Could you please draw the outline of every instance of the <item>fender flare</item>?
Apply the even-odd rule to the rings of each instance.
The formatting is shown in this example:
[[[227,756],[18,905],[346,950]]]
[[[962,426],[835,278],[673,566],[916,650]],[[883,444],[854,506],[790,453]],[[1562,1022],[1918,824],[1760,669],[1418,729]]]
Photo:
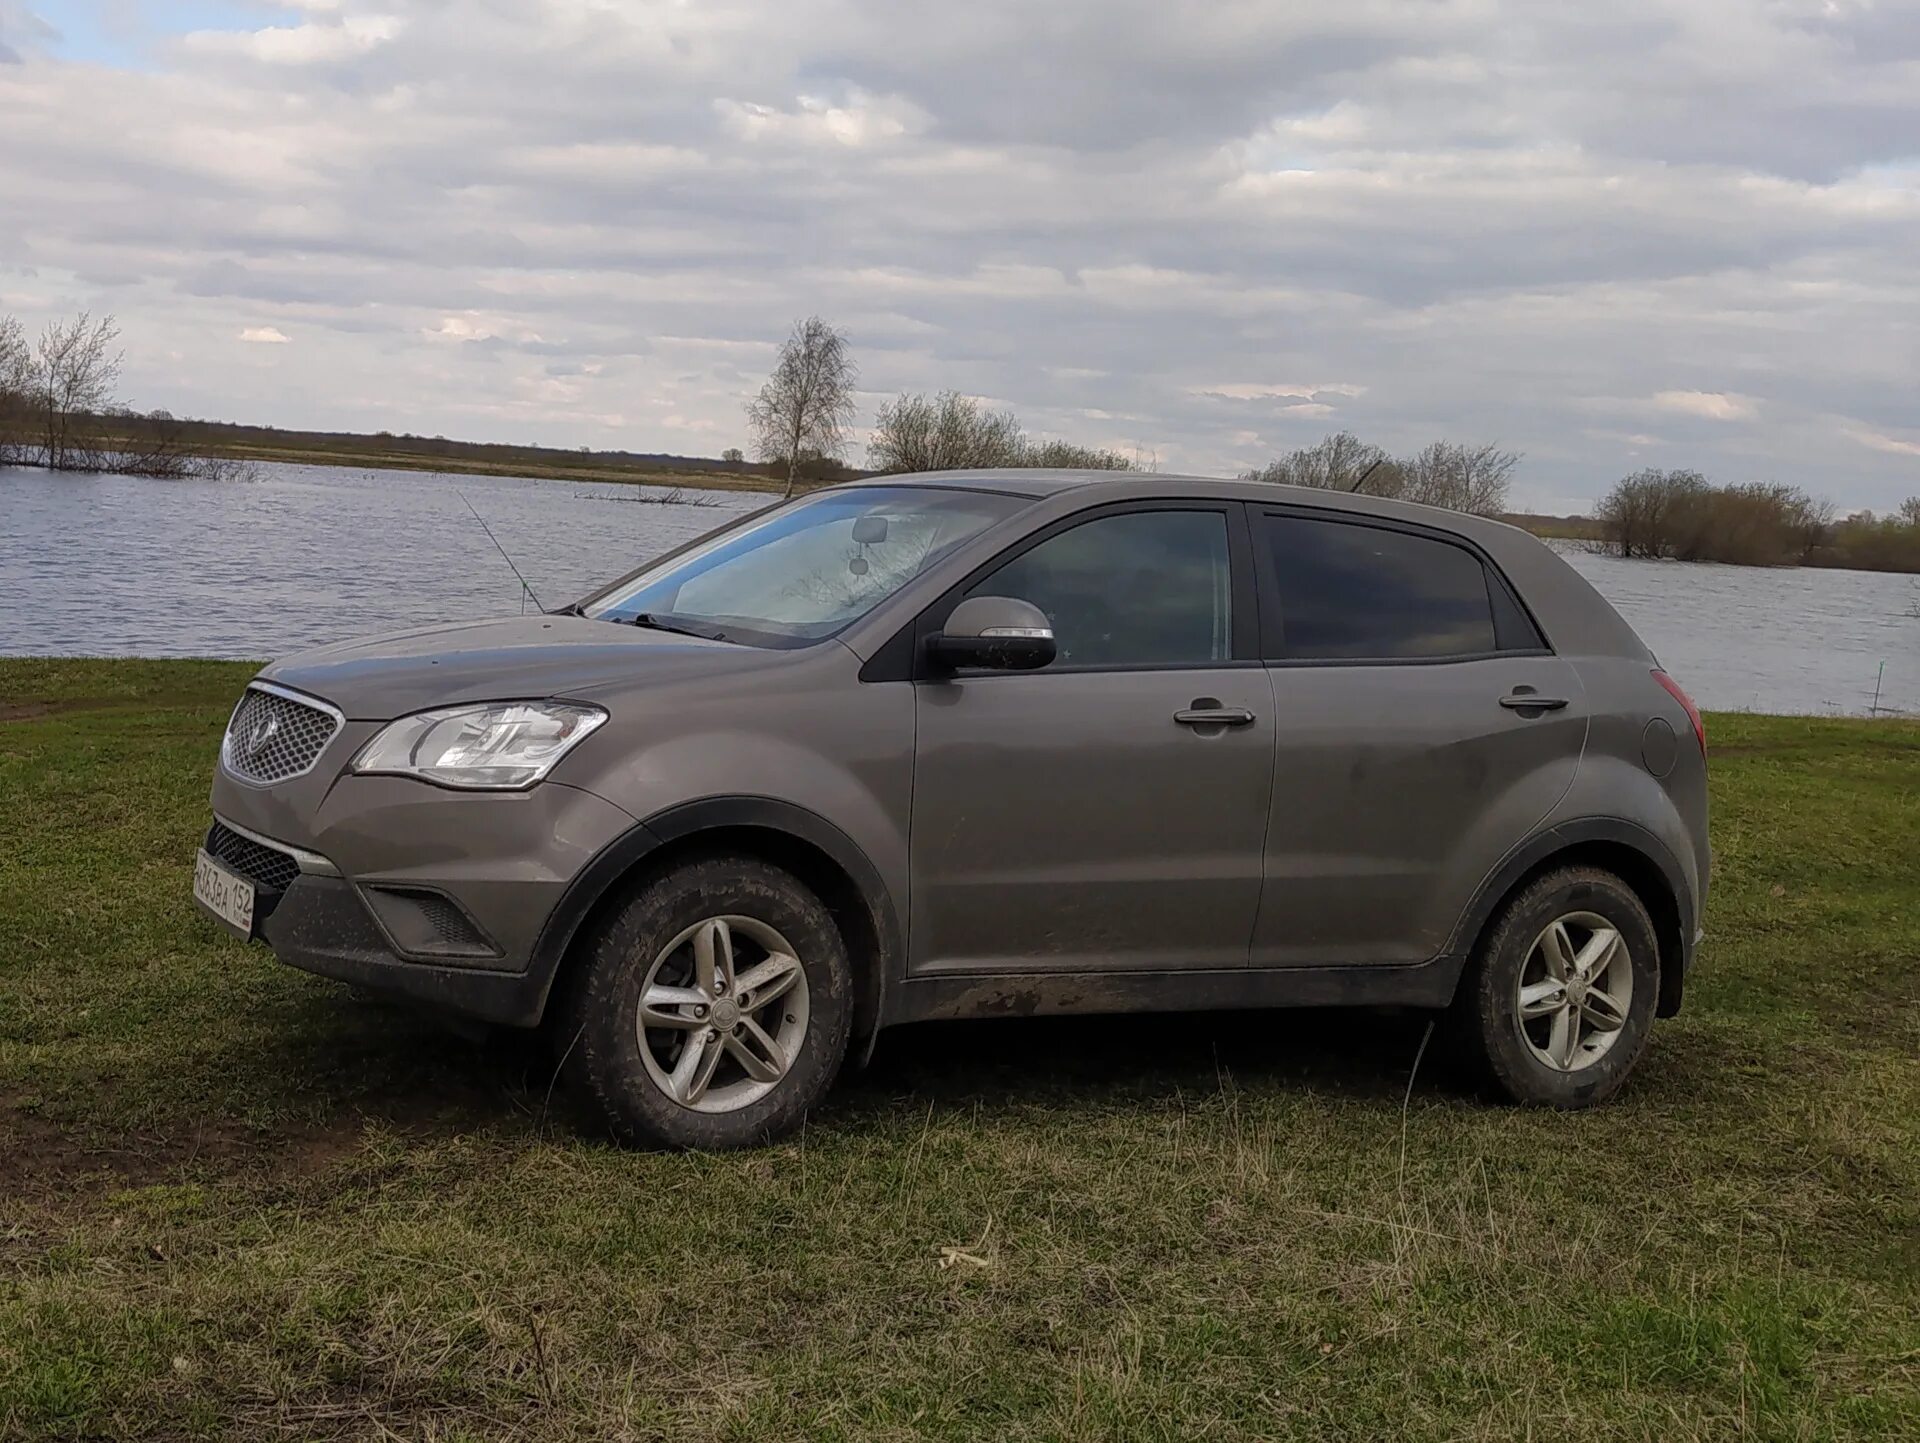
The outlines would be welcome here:
[[[849,879],[868,913],[878,952],[862,995],[855,998],[856,1042],[864,1032],[867,1055],[882,1023],[886,993],[904,958],[904,935],[893,903],[877,869],[860,846],[837,825],[809,809],[775,798],[747,794],[706,798],[676,805],[648,817],[604,847],[570,884],[544,926],[533,952],[530,970],[540,977],[540,1007],[543,1011],[564,958],[583,922],[619,882],[653,853],[674,842],[719,828],[750,827],[788,835],[824,854]]]
[[[1663,965],[1661,983],[1662,1016],[1678,1010],[1681,989],[1692,962],[1697,924],[1695,897],[1675,856],[1662,840],[1645,827],[1620,818],[1584,817],[1560,822],[1535,834],[1510,851],[1482,882],[1454,928],[1447,951],[1468,958],[1495,911],[1522,877],[1559,853],[1584,844],[1600,842],[1626,847],[1651,864],[1664,882],[1678,920],[1677,973],[1671,976]]]

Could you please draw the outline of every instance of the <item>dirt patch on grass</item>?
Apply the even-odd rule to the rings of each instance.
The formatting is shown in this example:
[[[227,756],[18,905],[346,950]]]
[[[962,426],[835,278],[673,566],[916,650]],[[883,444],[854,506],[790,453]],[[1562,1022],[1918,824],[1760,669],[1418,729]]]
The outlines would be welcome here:
[[[0,1098],[0,1199],[60,1193],[63,1197],[167,1181],[200,1168],[215,1167],[224,1172],[263,1172],[276,1175],[304,1176],[325,1171],[361,1148],[364,1121],[358,1114],[318,1126],[303,1125],[265,1130],[222,1119],[207,1119],[168,1132],[106,1137],[85,1134]]]

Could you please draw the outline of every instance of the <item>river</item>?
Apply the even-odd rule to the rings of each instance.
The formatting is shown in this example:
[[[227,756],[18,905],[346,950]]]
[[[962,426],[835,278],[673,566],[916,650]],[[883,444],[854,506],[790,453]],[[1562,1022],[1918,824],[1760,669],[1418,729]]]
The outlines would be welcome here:
[[[769,499],[760,493],[688,492],[704,504],[649,504],[667,493],[624,485],[268,464],[254,482],[166,481],[0,469],[0,655],[274,656],[319,643],[434,621],[514,612],[522,605],[519,584],[467,507],[471,500],[544,602],[553,606]],[[1866,713],[1873,705],[1878,679],[1880,708],[1920,714],[1920,580],[1881,573],[1626,561],[1565,546],[1562,553],[1614,604],[1704,707],[1782,713]]]

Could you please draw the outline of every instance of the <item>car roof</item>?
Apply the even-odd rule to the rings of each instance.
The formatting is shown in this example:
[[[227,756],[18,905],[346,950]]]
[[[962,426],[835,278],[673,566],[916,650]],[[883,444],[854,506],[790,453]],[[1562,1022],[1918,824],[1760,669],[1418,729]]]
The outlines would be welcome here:
[[[1083,469],[1000,468],[924,472],[878,476],[844,484],[864,486],[910,486],[984,490],[1038,499],[1082,489],[1098,488],[1100,501],[1123,501],[1131,497],[1206,498],[1302,506],[1396,518],[1474,535],[1489,527],[1516,529],[1498,520],[1402,500],[1316,488],[1292,486],[1246,478],[1227,478],[1145,472]]]

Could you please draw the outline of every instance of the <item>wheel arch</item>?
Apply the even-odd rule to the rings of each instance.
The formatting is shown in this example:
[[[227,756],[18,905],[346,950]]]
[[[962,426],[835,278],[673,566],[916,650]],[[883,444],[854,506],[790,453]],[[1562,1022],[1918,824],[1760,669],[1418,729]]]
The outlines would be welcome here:
[[[773,798],[734,795],[681,804],[650,817],[610,844],[580,873],[545,926],[534,954],[534,966],[545,973],[540,1000],[541,1014],[576,963],[576,943],[592,933],[594,924],[634,886],[687,858],[724,851],[750,854],[790,872],[823,901],[845,940],[855,980],[854,1042],[869,1044],[877,1033],[887,980],[904,947],[897,916],[878,872],[861,848],[837,826],[810,810]]]
[[[1472,956],[1507,900],[1545,873],[1565,866],[1591,865],[1618,875],[1639,897],[1653,923],[1659,949],[1660,983],[1657,1016],[1668,1017],[1679,1012],[1692,954],[1695,922],[1683,871],[1666,846],[1650,832],[1634,824],[1611,818],[1588,818],[1558,824],[1513,850],[1482,885],[1456,928],[1450,950],[1462,956]]]

